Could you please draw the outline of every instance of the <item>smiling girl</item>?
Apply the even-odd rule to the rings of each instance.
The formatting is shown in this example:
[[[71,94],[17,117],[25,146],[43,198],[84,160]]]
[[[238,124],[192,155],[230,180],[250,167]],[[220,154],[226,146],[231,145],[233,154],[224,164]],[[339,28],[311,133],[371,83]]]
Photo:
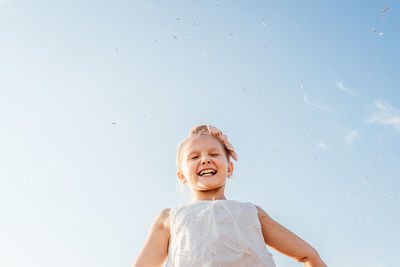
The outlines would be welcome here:
[[[192,201],[160,212],[153,224],[146,242],[133,267],[148,267],[161,266],[165,262],[165,267],[198,267],[231,266],[272,267],[276,266],[266,245],[302,263],[308,267],[322,267],[326,266],[315,249],[284,227],[272,219],[263,209],[250,203],[245,203],[233,200],[227,200],[225,196],[225,187],[226,179],[231,177],[234,169],[230,157],[237,161],[235,150],[220,130],[212,126],[202,125],[192,129],[188,138],[180,144],[177,156],[178,176],[180,182],[189,186],[193,197]]]

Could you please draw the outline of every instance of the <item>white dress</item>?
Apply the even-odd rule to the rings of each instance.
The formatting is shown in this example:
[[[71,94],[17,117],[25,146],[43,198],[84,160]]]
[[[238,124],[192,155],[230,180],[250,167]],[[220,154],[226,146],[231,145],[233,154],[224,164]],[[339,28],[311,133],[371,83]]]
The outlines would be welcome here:
[[[264,241],[255,205],[232,200],[216,200],[214,201],[196,201],[184,204],[171,208],[170,212],[171,230],[167,260],[164,266],[168,267],[237,267],[241,266],[246,267],[276,267],[271,255],[268,251]]]

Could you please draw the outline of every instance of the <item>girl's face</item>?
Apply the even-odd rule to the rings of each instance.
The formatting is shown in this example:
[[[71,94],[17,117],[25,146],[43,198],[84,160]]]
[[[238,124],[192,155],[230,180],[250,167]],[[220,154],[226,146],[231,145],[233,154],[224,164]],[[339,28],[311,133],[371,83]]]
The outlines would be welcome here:
[[[224,147],[216,138],[210,135],[201,135],[194,137],[184,145],[181,156],[180,168],[177,173],[178,177],[183,183],[187,182],[193,193],[195,191],[200,192],[221,189],[223,194],[226,178],[226,177],[232,175],[233,170],[233,166],[232,162],[229,162],[226,156]]]

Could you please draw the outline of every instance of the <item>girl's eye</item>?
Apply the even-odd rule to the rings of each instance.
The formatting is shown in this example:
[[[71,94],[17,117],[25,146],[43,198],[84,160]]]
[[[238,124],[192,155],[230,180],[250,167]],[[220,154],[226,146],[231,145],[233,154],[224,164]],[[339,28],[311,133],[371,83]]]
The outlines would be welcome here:
[[[189,159],[194,159],[198,158],[198,156],[194,156]]]
[[[215,154],[210,154],[213,156],[218,156],[220,154],[213,153]]]

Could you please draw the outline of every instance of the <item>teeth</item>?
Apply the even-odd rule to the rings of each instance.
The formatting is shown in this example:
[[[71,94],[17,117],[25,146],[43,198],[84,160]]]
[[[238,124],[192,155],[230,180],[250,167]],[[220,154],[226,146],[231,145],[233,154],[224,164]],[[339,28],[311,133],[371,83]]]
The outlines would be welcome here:
[[[210,174],[208,173],[214,174],[217,172],[211,169],[207,169],[202,171],[198,174],[201,176],[205,175],[206,174]]]

